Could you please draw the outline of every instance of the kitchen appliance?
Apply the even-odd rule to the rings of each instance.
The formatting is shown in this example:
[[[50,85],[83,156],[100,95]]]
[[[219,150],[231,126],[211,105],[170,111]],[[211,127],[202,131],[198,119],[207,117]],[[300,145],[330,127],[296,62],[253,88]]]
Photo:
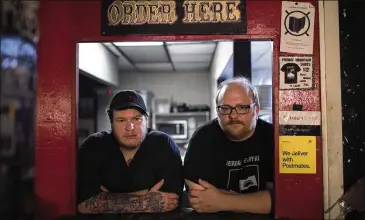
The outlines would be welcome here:
[[[165,121],[158,121],[155,123],[156,129],[155,127],[156,130],[164,132],[171,136],[173,139],[178,140],[187,140],[189,136],[188,133],[188,121],[186,120],[167,120]]]

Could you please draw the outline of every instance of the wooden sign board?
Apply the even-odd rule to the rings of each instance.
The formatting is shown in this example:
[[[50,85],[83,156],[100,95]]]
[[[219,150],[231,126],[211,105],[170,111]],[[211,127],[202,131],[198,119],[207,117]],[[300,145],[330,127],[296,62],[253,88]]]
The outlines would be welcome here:
[[[217,0],[202,0],[198,1],[170,0],[151,1],[141,0],[128,1],[120,0],[101,0],[101,14],[102,18],[101,21],[102,35],[106,36],[129,35],[193,35],[197,34],[201,35],[208,34],[244,34],[247,32],[246,11],[244,0],[229,0],[225,1]]]

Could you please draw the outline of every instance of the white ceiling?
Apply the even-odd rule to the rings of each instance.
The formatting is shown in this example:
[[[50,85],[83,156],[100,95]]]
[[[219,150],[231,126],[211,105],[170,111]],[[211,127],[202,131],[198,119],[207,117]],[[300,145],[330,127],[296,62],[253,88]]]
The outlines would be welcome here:
[[[103,43],[109,50],[119,57],[118,61],[120,71],[125,72],[193,72],[204,72],[209,71],[217,43],[217,41],[174,41],[172,42],[165,42],[161,45],[147,46],[117,46],[113,43]]]

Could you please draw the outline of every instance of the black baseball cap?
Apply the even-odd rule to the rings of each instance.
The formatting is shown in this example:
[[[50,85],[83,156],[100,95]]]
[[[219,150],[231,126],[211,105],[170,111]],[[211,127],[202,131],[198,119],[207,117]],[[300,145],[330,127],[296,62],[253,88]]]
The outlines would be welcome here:
[[[138,110],[143,114],[147,115],[147,109],[144,101],[141,95],[136,92],[132,90],[123,90],[114,95],[114,96],[111,101],[109,106],[109,110],[122,110],[127,109],[134,108]]]

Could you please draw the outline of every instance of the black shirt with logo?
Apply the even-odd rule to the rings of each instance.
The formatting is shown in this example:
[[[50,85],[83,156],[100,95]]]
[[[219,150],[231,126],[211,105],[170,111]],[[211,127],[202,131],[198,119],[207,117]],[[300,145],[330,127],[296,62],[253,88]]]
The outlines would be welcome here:
[[[273,125],[259,119],[257,122],[257,126],[253,135],[247,140],[240,142],[233,142],[227,138],[219,126],[217,118],[214,120],[199,128],[194,134],[190,141],[184,160],[184,178],[197,183],[199,178],[205,180],[219,188],[240,193],[256,192],[265,189],[266,182],[274,182],[274,146]]]
[[[103,191],[99,187],[104,186],[109,192],[116,193],[128,193],[152,188],[159,180],[164,179],[164,184],[160,190],[164,192],[171,192],[181,195],[183,188],[182,163],[180,153],[177,145],[167,134],[149,129],[148,134],[128,166],[118,143],[111,131],[105,131],[93,134],[86,139],[81,146],[78,152],[78,169],[77,178],[78,204],[95,195]]]
[[[298,83],[298,72],[302,70],[301,69],[298,65],[299,64],[293,63],[287,63],[281,67],[281,71],[283,71],[285,75],[284,76],[284,83],[287,84],[294,84]]]

